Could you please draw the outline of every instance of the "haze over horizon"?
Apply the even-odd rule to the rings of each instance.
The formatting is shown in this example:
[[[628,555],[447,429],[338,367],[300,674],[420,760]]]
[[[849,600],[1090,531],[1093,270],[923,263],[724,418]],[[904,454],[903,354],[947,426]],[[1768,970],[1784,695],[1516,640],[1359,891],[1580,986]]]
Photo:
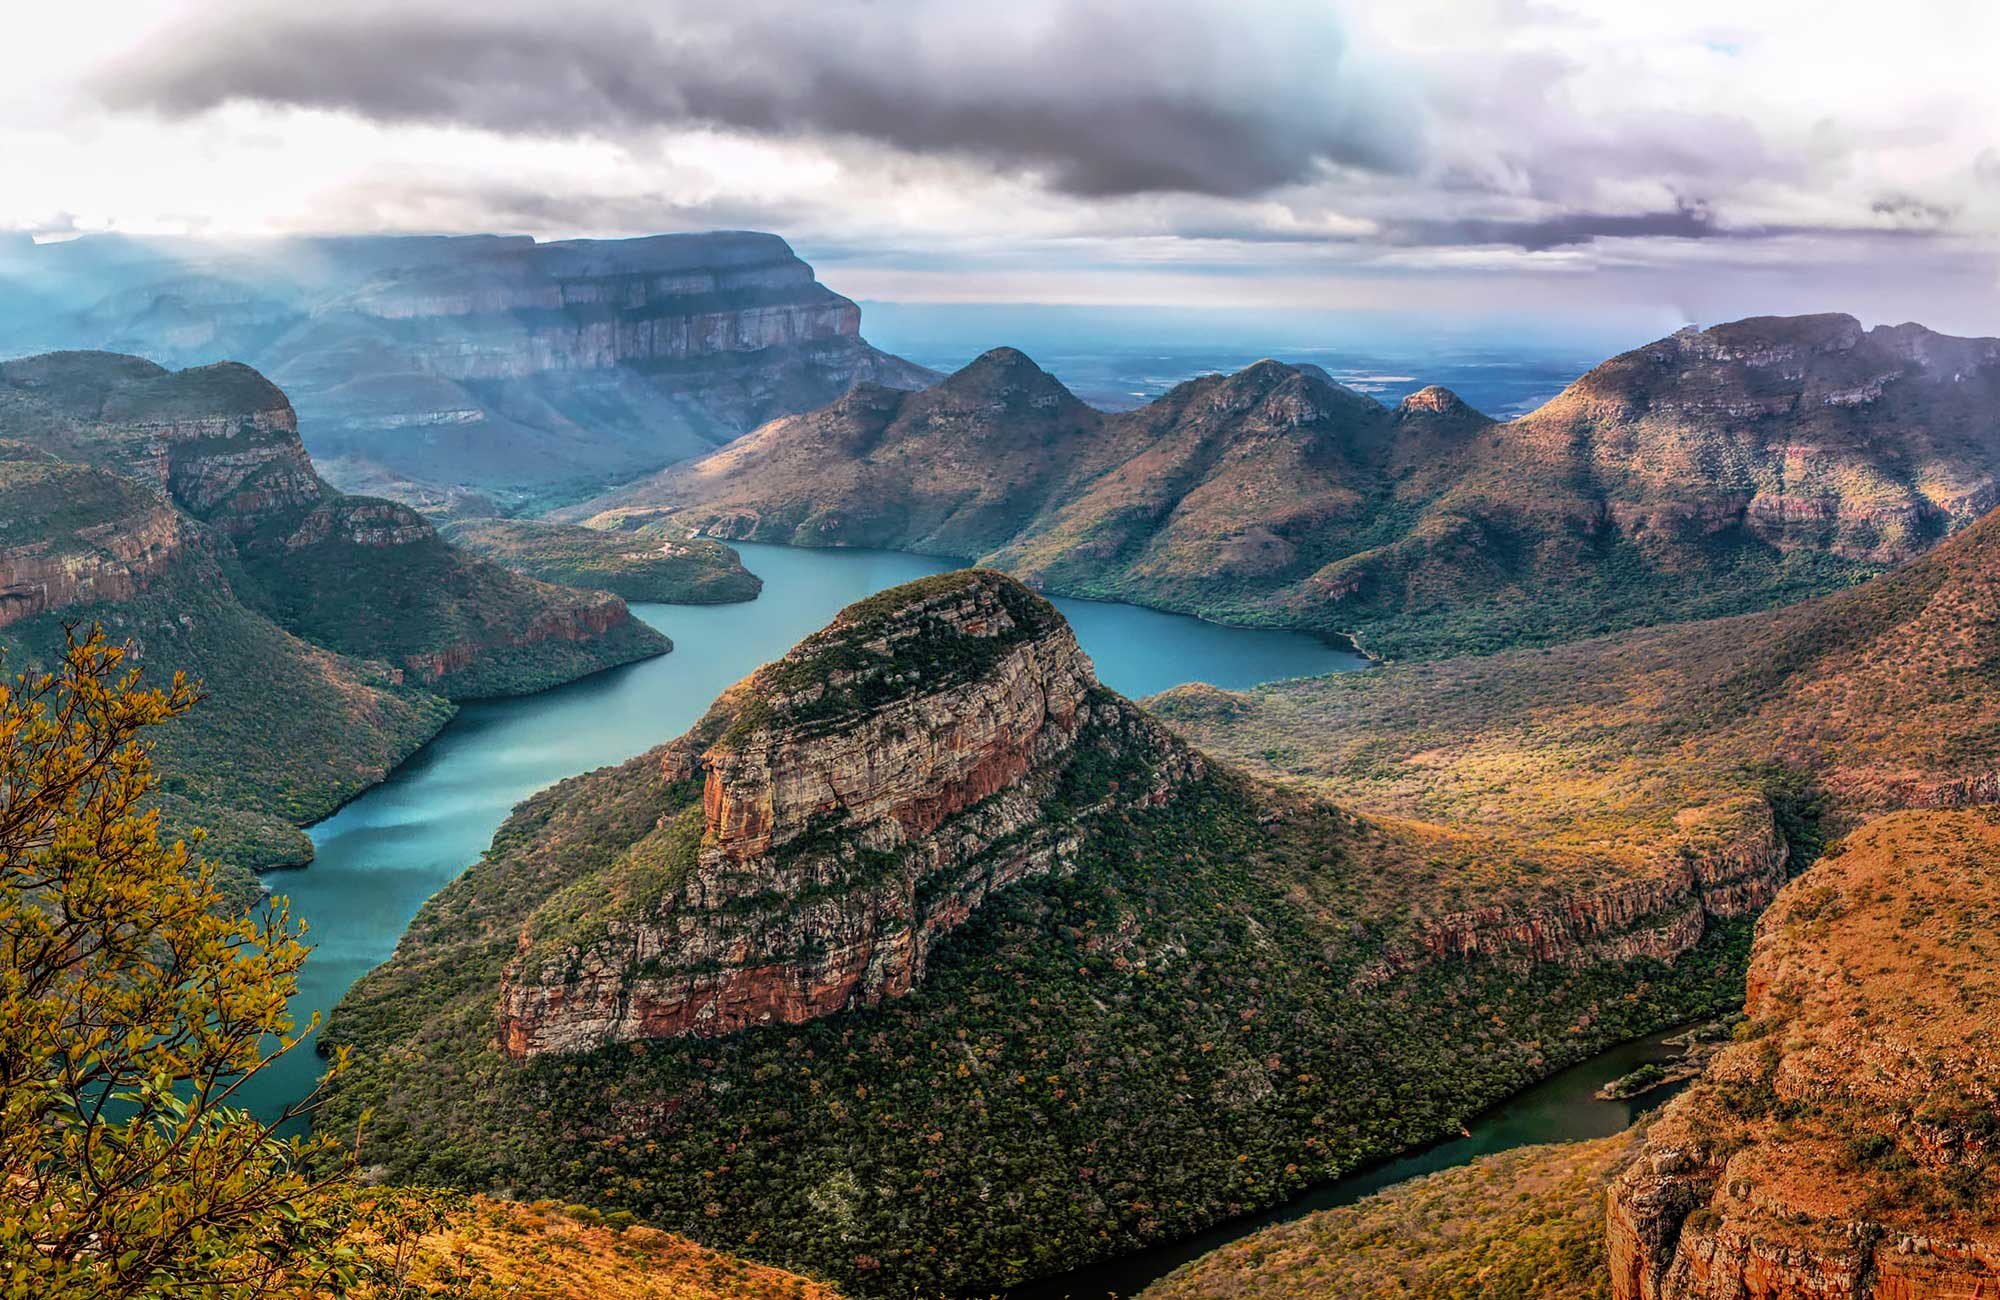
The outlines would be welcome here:
[[[1985,6],[1934,0],[1898,12],[1857,4],[1614,6],[1516,0],[1400,4],[1024,3],[1000,13],[929,2],[653,6],[650,18],[607,6],[368,2],[315,12],[253,0],[99,5],[94,22],[52,7],[17,15],[0,64],[0,148],[14,165],[0,191],[0,227],[44,240],[100,231],[233,237],[308,233],[500,231],[554,239],[735,227],[776,230],[850,297],[900,303],[1023,303],[1347,314],[1651,337],[1688,321],[1822,310],[1999,335],[1995,248],[2000,229],[2000,89],[1967,51],[1992,47],[2000,19]]]

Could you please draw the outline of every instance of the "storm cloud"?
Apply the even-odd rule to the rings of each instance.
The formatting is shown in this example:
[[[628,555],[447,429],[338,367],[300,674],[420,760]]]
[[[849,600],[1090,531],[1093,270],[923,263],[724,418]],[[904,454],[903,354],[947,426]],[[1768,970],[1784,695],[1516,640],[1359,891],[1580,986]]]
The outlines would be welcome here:
[[[235,102],[348,112],[376,122],[465,126],[504,133],[624,135],[653,129],[709,126],[766,135],[864,141],[911,155],[964,159],[1031,178],[1056,193],[1096,198],[1172,191],[1240,198],[1312,181],[1340,168],[1387,175],[1415,170],[1423,153],[1422,112],[1380,68],[1351,59],[1343,32],[1326,5],[1280,1],[1222,6],[1181,0],[1132,5],[1106,0],[1053,0],[988,7],[949,0],[894,4],[855,0],[769,0],[731,6],[684,2],[648,6],[642,19],[632,7],[382,6],[208,8],[96,80],[107,105],[186,117]]]

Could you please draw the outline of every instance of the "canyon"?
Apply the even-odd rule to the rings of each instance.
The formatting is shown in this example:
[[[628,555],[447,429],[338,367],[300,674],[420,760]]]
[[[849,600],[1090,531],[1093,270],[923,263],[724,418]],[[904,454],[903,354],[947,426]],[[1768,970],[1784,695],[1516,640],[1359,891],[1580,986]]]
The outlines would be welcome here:
[[[571,1162],[621,1170],[610,1204],[868,1294],[993,1288],[1181,1234],[1425,1140],[1456,1132],[1478,1108],[1603,1046],[1728,1002],[1752,908],[1782,880],[1787,851],[1768,812],[1686,827],[1689,848],[1621,881],[1617,860],[1549,851],[1359,811],[1250,779],[1177,739],[1143,710],[1101,687],[1060,614],[1013,578],[973,569],[920,580],[863,601],[722,695],[688,733],[632,760],[559,783],[517,807],[484,855],[421,908],[391,960],[359,980],[330,1017],[327,1049],[355,1048],[326,1122],[373,1111],[364,1157],[391,1178],[572,1195]],[[1450,906],[1451,884],[1494,874],[1496,862],[1523,868],[1484,893],[1512,922]]]
[[[777,420],[737,443],[560,511],[563,519],[614,529],[666,521],[716,538],[899,548],[978,561],[1054,593],[1136,601],[1226,620],[1349,634],[1381,658],[1444,657],[1754,610],[1853,584],[1923,551],[2000,501],[2000,340],[1946,337],[1913,324],[1864,330],[1851,316],[1760,317],[1678,334],[1603,362],[1531,414],[1504,423],[1487,418],[1441,387],[1421,389],[1391,409],[1336,383],[1317,366],[1262,361],[1235,374],[1193,379],[1134,412],[1095,412],[1017,350],[998,348],[923,393],[862,387],[817,411]]]
[[[570,497],[711,449],[772,417],[818,406],[860,382],[919,388],[937,376],[869,346],[860,335],[860,307],[819,283],[812,270],[775,234],[725,231],[619,240],[536,241],[526,237],[365,237],[279,240],[260,245],[94,237],[35,249],[16,275],[61,284],[70,301],[92,304],[72,316],[41,321],[15,348],[108,347],[180,367],[227,357],[254,365],[284,388],[302,415],[313,457],[334,483],[443,513],[476,513]]]
[[[1748,1023],[1700,1079],[1646,1128],[1642,1149],[1611,1187],[1606,1239],[1614,1300],[1693,1300],[1750,1295],[1777,1300],[1888,1296],[1933,1300],[1981,1295],[2000,1282],[2000,1163],[1993,1149],[2000,1098],[1995,1089],[2000,973],[1991,945],[2000,877],[2000,825],[1993,810],[1899,813],[1873,821],[1837,844],[1761,920],[1749,974]]]
[[[135,357],[104,353],[54,353],[0,364],[0,488],[9,509],[0,540],[0,645],[23,670],[59,651],[70,625],[101,625],[151,675],[184,672],[206,685],[206,705],[162,735],[163,807],[173,828],[208,827],[210,854],[236,871],[302,861],[311,851],[297,828],[384,775],[450,716],[448,700],[539,688],[669,647],[613,596],[537,582],[449,546],[429,523],[403,504],[343,495],[317,476],[286,394],[254,370],[231,362],[172,371]]]

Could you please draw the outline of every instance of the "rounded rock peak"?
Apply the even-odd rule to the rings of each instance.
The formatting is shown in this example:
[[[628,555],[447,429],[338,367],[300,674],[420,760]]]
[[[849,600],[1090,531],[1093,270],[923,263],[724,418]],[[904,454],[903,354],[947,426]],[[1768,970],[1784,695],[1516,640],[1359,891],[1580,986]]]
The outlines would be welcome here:
[[[1440,385],[1429,385],[1403,397],[1396,408],[1400,414],[1419,414],[1452,415],[1470,412],[1472,408],[1452,390]]]

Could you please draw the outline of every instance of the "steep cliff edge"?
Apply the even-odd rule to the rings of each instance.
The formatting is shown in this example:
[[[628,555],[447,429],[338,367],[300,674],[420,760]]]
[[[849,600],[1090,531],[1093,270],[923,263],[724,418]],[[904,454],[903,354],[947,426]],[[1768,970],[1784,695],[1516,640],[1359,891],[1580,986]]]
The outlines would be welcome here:
[[[525,237],[279,239],[249,250],[226,242],[192,240],[141,247],[108,235],[33,250],[34,271],[62,282],[73,303],[91,305],[70,319],[42,322],[20,350],[45,347],[51,332],[180,366],[228,355],[256,365],[292,395],[321,468],[341,486],[433,505],[466,500],[467,487],[517,504],[573,497],[714,447],[776,416],[821,406],[860,382],[919,388],[937,376],[869,346],[860,334],[860,307],[818,282],[812,269],[775,234],[723,230],[626,240],[541,243]]]
[[[345,496],[320,479],[300,437],[297,418],[285,393],[249,367],[229,362],[172,372],[136,357],[81,352],[51,354],[0,363],[0,435],[22,440],[63,461],[96,466],[152,487],[165,502],[227,537],[246,577],[239,595],[309,642],[361,658],[385,660],[441,693],[460,698],[548,687],[602,667],[665,651],[668,643],[610,598],[540,583],[447,545],[428,522],[398,503]]]
[[[831,626],[731,690],[697,729],[659,754],[662,781],[702,781],[702,804],[633,848],[679,885],[655,900],[624,900],[620,917],[583,919],[600,936],[577,942],[569,899],[530,920],[501,994],[500,1038],[515,1058],[637,1039],[724,1033],[765,1022],[796,1023],[908,992],[922,978],[931,948],[998,890],[1074,866],[1077,829],[1046,820],[1045,807],[1084,727],[1155,752],[1149,786],[1126,797],[1154,801],[1201,773],[1201,762],[1096,685],[1092,668],[1066,624],[1012,581],[973,570],[896,591],[892,603],[853,606]]]
[[[1552,851],[1334,807],[1219,768],[1101,685],[1056,610],[1010,578],[966,570],[872,597],[725,694],[686,736],[622,765],[568,780],[520,805],[483,857],[424,906],[391,960],[359,982],[331,1018],[327,1043],[356,1049],[325,1119],[338,1130],[371,1109],[362,1158],[392,1177],[582,1196],[836,1279],[854,1295],[981,1294],[1276,1202],[1365,1161],[1452,1133],[1483,1106],[1605,1044],[1728,1004],[1740,988],[1743,897],[1783,871],[1769,817],[1687,827],[1689,852],[1638,869],[1605,854]],[[1532,934],[1457,915],[1456,889],[1526,909],[1643,883],[1654,889],[1567,910]]]
[[[0,363],[0,645],[12,673],[59,654],[66,622],[103,624],[155,679],[181,670],[204,684],[207,700],[159,736],[163,806],[176,832],[200,825],[212,832],[204,851],[239,868],[307,862],[312,847],[296,826],[323,816],[405,758],[450,716],[444,695],[467,697],[535,689],[668,648],[664,638],[633,618],[616,597],[540,583],[448,546],[428,523],[400,504],[342,496],[315,474],[286,396],[250,368],[226,364],[170,372],[142,359],[102,353],[60,353]]]
[[[1993,939],[2000,919],[2000,815],[1981,811],[1898,813],[1871,823],[1828,851],[1817,866],[1790,886],[1761,921],[1751,963],[1746,1026],[1687,1093],[1673,1101],[1648,1131],[1642,1152],[1611,1189],[1607,1230],[1613,1294],[1620,1300],[1862,1300],[1968,1300],[2000,1290],[2000,958]]]

